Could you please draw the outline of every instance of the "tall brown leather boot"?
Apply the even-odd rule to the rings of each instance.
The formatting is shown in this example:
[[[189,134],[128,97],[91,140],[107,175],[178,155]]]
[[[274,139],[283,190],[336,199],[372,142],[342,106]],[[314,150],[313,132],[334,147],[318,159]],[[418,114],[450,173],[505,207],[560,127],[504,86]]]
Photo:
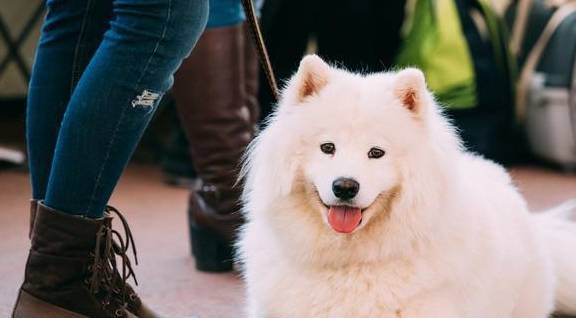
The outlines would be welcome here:
[[[246,34],[244,25],[209,29],[201,37],[190,57],[185,61],[176,74],[173,92],[182,125],[189,139],[191,155],[198,178],[196,185],[191,192],[189,200],[189,216],[192,251],[196,259],[196,267],[202,271],[219,272],[233,270],[233,244],[237,227],[244,222],[239,210],[240,189],[234,187],[242,154],[253,136],[257,117],[257,99],[258,77],[256,56],[253,52],[251,40]]]
[[[36,213],[32,217],[33,222],[32,233],[32,243],[25,270],[25,277],[13,311],[13,318],[158,318],[162,317],[146,307],[135,292],[125,281],[135,275],[127,255],[129,247],[135,251],[132,235],[124,217],[115,208],[109,208],[104,218],[95,220],[62,213],[37,203]],[[112,217],[109,212],[115,212],[123,223],[127,241],[119,240],[111,227]],[[118,266],[123,266],[126,272],[119,271]],[[117,264],[116,257],[120,259],[123,264]]]
[[[256,131],[260,115],[260,106],[258,97],[259,87],[260,64],[259,63],[257,50],[248,23],[243,24],[245,40],[244,41],[244,98],[246,105],[250,112],[251,123]]]

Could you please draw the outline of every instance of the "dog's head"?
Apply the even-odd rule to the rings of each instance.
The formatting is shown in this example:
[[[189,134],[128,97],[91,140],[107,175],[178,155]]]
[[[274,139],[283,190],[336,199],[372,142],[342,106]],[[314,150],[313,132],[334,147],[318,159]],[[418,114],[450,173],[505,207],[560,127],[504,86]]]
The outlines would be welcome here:
[[[263,213],[277,223],[295,227],[293,235],[298,235],[297,230],[313,230],[328,236],[347,236],[347,240],[386,222],[398,201],[402,199],[414,201],[421,195],[406,195],[406,191],[421,191],[413,185],[429,186],[433,183],[423,171],[434,168],[440,153],[457,150],[458,143],[449,126],[441,117],[427,88],[423,73],[416,69],[407,69],[396,72],[365,75],[354,74],[331,67],[316,56],[308,56],[302,61],[298,71],[289,82],[283,93],[278,109],[266,128],[254,142],[248,155],[246,193],[245,197],[249,213]]]

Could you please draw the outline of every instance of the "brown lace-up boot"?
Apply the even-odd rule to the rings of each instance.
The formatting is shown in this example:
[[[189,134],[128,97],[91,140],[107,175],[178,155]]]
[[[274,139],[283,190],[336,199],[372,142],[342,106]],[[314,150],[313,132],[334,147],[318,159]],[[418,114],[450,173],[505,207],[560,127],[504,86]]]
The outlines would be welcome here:
[[[36,217],[36,212],[38,204],[38,200],[33,199],[31,200],[30,201],[30,212],[29,231],[29,237],[31,240],[32,236],[33,230]]]
[[[196,267],[202,271],[219,272],[233,270],[233,244],[237,228],[243,221],[239,208],[239,197],[241,190],[234,187],[242,154],[254,134],[258,111],[257,101],[258,77],[258,66],[254,46],[243,25],[210,29],[203,34],[191,55],[183,64],[176,74],[173,92],[181,122],[189,140],[191,154],[198,179],[189,199],[189,214],[192,251],[196,259]]]
[[[108,208],[105,218],[99,219],[91,219],[69,215],[56,211],[38,203],[33,221],[32,243],[25,271],[25,277],[13,313],[13,318],[162,318],[145,306],[134,291],[126,281],[131,277],[135,279],[131,263],[127,255],[128,250],[132,249],[136,258],[133,238],[127,223],[123,216],[114,208]],[[111,213],[116,213],[123,225],[126,237],[126,242],[121,238],[120,233],[111,228],[112,218]]]

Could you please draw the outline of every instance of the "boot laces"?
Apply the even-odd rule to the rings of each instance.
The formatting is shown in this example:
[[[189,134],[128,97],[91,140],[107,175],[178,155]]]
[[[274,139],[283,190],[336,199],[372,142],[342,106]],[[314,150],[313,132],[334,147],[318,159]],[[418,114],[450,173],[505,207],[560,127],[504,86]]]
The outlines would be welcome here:
[[[94,294],[101,296],[104,300],[102,304],[106,306],[119,301],[114,296],[120,296],[121,301],[120,308],[116,308],[115,315],[119,317],[123,317],[127,304],[126,298],[127,290],[127,281],[131,278],[137,286],[138,284],[137,279],[130,260],[127,254],[131,250],[134,257],[135,264],[138,265],[137,253],[133,236],[125,217],[114,207],[108,206],[105,211],[110,214],[115,214],[121,221],[124,232],[124,239],[121,233],[113,229],[108,225],[102,226],[97,233],[95,249],[93,255],[94,259],[93,264],[88,268],[91,272],[91,276],[88,282],[90,291]],[[131,294],[128,296],[132,299],[135,295]]]

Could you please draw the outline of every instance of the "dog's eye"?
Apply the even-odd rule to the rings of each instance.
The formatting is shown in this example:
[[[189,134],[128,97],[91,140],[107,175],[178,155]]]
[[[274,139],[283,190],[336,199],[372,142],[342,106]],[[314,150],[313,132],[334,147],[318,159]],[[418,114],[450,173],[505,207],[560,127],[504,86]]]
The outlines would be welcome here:
[[[385,151],[381,149],[374,147],[370,149],[368,153],[368,157],[371,159],[375,159],[383,157],[385,153]]]
[[[335,152],[335,145],[332,143],[324,143],[320,145],[320,147],[321,151],[326,154],[334,154]]]

